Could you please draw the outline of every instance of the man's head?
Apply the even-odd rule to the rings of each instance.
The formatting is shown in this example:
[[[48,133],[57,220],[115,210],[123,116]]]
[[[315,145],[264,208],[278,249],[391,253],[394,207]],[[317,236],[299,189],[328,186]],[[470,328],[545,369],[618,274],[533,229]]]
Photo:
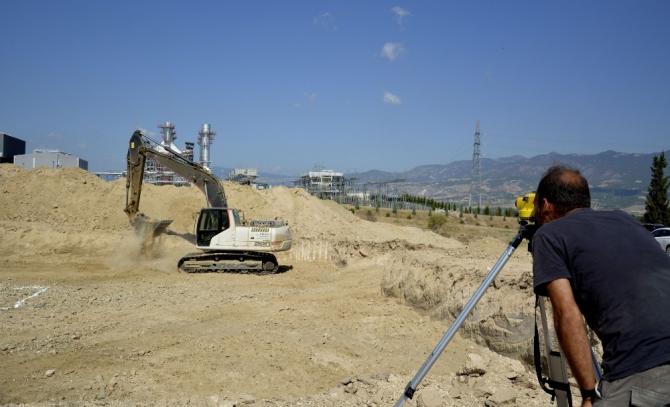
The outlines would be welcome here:
[[[590,208],[590,194],[588,183],[578,170],[563,166],[552,166],[546,171],[537,188],[535,200],[535,214],[537,223],[541,225],[562,217],[569,212],[578,208]]]

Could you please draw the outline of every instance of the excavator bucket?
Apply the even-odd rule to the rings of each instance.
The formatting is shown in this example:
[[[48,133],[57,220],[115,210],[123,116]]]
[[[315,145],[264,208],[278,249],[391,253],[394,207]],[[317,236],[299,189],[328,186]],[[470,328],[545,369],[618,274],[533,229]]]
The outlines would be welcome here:
[[[172,222],[172,220],[154,220],[142,214],[139,214],[131,220],[131,224],[133,225],[138,236],[142,242],[142,254],[149,255],[152,253],[156,238],[165,233],[168,227]]]

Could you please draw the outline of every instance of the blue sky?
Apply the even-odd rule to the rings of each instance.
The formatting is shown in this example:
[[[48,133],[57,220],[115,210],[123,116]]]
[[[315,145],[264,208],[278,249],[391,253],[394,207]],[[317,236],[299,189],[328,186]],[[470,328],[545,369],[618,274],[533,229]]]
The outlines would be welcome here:
[[[138,127],[157,133],[157,124],[170,119],[177,126],[177,144],[196,139],[200,125],[208,121],[217,133],[212,150],[213,165],[229,167],[256,167],[266,172],[297,173],[319,165],[348,172],[372,169],[403,170],[416,166],[471,158],[475,121],[481,120],[483,156],[493,158],[518,154],[529,156],[551,152],[594,153],[612,149],[625,152],[651,152],[670,149],[670,1],[593,1],[555,2],[533,1],[188,1],[23,1],[0,1],[0,130],[27,140],[29,148],[56,148],[88,158],[92,170],[123,169],[128,137]]]

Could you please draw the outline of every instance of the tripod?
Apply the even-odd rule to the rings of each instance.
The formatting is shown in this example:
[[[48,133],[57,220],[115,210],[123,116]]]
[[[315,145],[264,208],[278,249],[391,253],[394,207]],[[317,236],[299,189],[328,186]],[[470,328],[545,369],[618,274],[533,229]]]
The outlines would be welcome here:
[[[394,405],[396,407],[402,407],[408,399],[412,398],[418,386],[427,374],[463,323],[472,310],[476,305],[495,278],[505,265],[513,253],[520,244],[525,239],[531,240],[537,226],[521,220],[519,230],[475,292],[466,304],[463,309],[433,350],[430,355],[413,378],[407,385],[402,395]]]
[[[538,226],[521,219],[519,230],[495,264],[444,335],[415,375],[407,385],[402,395],[394,405],[396,407],[403,407],[406,401],[412,398],[418,386],[432,367],[472,310],[476,305],[495,278],[524,239],[531,241]],[[543,389],[556,398],[558,407],[572,407],[571,393],[569,387],[565,360],[560,350],[552,350],[544,302],[543,298],[539,303],[542,319],[543,332],[549,367],[549,379],[541,377],[538,359],[536,363],[538,378]],[[592,360],[597,378],[601,379],[601,373],[595,355],[591,349]],[[536,333],[535,346],[540,347]],[[544,388],[546,383],[551,384],[552,388]],[[539,358],[539,348],[536,352],[536,357]]]

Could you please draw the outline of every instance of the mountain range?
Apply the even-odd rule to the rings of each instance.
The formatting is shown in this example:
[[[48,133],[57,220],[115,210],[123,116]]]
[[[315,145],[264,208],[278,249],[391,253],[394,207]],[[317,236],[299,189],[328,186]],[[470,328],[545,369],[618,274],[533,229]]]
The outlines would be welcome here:
[[[552,165],[563,164],[580,170],[589,182],[592,194],[592,205],[596,208],[619,208],[634,212],[641,212],[644,208],[644,202],[651,174],[650,168],[653,156],[658,153],[624,153],[613,151],[606,151],[598,154],[564,154],[552,153],[534,156],[529,158],[519,155],[494,159],[485,158],[481,159],[482,205],[508,207],[512,205],[515,197],[534,190],[544,171]],[[406,171],[396,172],[376,170],[348,174],[344,175],[358,184],[377,185],[387,183],[397,191],[418,195],[423,195],[442,200],[467,204],[469,199],[472,171],[472,160],[463,160],[444,164],[422,165]],[[259,181],[271,184],[292,185],[291,181],[296,179],[298,175],[280,175],[260,172]],[[215,169],[216,174],[227,175],[228,169]],[[473,198],[473,206],[477,204],[479,197]],[[670,149],[664,153],[670,158]]]
[[[614,151],[606,151],[598,154],[565,154],[551,153],[528,158],[520,155],[495,159],[481,159],[482,205],[497,206],[510,206],[515,197],[535,189],[539,180],[546,169],[553,165],[563,164],[580,170],[589,182],[592,194],[593,206],[603,208],[620,208],[635,212],[642,211],[651,174],[650,169],[654,153],[622,153]],[[399,184],[409,193],[428,196],[446,201],[467,202],[469,197],[473,162],[464,160],[442,165],[422,165],[403,172],[388,172],[373,170],[349,175],[362,183],[402,180]],[[479,197],[473,197],[473,202],[477,202]],[[665,155],[670,156],[669,149]]]

